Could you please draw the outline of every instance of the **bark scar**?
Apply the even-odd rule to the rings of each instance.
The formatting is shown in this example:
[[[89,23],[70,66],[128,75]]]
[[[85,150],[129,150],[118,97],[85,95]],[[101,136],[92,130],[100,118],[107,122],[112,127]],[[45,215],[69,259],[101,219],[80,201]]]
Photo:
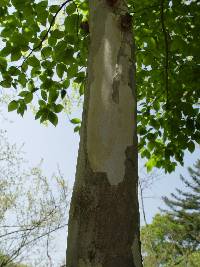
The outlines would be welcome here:
[[[115,74],[113,79],[112,90],[112,100],[117,104],[119,104],[119,90],[120,82],[121,72],[118,64],[116,67],[116,69]]]

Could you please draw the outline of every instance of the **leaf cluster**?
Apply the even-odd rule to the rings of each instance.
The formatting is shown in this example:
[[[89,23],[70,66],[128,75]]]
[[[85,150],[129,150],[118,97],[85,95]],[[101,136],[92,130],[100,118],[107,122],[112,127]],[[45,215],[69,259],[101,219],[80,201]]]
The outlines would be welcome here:
[[[136,67],[137,69],[136,80],[138,95],[138,124],[139,146],[141,156],[146,158],[148,161],[146,165],[149,171],[155,166],[159,168],[164,168],[166,172],[173,172],[178,162],[183,165],[184,150],[188,150],[192,153],[195,149],[195,144],[200,142],[200,118],[199,109],[200,89],[199,65],[200,61],[198,49],[199,39],[198,29],[199,29],[200,14],[198,1],[181,1],[177,0],[169,1],[152,1],[146,0],[142,2],[129,0],[130,8],[134,18],[134,32],[136,51]]]
[[[67,96],[67,90],[72,82],[77,83],[80,88],[80,94],[83,94],[85,77],[85,73],[84,69],[87,62],[87,49],[88,35],[80,27],[81,22],[85,20],[87,16],[87,4],[82,1],[66,1],[61,5],[48,5],[48,1],[25,1],[14,0],[1,2],[0,9],[1,16],[0,21],[1,28],[0,33],[3,47],[0,52],[0,58],[1,86],[5,88],[14,88],[19,92],[17,99],[9,103],[8,110],[11,111],[15,110],[23,116],[28,104],[32,102],[38,104],[38,111],[35,117],[42,122],[47,120],[56,126],[58,122],[58,118],[57,114],[63,110],[62,100]]]

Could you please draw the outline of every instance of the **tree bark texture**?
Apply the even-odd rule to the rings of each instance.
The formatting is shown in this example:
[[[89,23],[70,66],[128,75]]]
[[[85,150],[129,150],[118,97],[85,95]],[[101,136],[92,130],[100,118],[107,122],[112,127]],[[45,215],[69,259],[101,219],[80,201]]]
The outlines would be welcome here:
[[[79,151],[75,181],[71,203],[69,219],[66,267],[142,267],[140,247],[139,228],[139,212],[137,191],[138,179],[137,156],[136,111],[135,75],[134,56],[134,48],[131,19],[128,13],[128,8],[125,0],[89,0],[90,22],[90,39],[87,88],[85,94]]]

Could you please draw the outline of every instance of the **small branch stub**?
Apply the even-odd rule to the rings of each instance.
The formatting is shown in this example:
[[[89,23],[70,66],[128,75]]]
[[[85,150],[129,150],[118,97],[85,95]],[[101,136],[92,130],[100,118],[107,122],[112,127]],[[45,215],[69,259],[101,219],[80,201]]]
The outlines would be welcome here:
[[[127,14],[121,16],[121,28],[123,31],[127,31],[131,29],[132,23],[132,17],[129,13],[125,13]]]
[[[84,32],[88,34],[89,32],[89,25],[88,21],[82,21],[80,25],[80,27]]]
[[[118,0],[106,0],[107,4],[111,7],[113,7],[117,4]]]

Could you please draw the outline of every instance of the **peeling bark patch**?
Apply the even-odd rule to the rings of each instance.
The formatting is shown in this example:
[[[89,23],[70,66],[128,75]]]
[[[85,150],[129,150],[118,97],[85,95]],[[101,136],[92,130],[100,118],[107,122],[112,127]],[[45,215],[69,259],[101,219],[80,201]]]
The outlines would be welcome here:
[[[124,33],[121,32],[119,25],[120,16],[115,14],[107,9],[102,5],[98,10],[98,15],[92,18],[91,34],[93,42],[90,49],[90,60],[89,65],[92,75],[89,73],[89,82],[90,100],[88,110],[87,143],[88,158],[90,162],[91,167],[94,172],[105,172],[111,185],[116,185],[124,179],[125,168],[124,164],[125,160],[125,153],[126,147],[132,145],[134,132],[133,126],[135,115],[135,105],[130,84],[130,80],[129,71],[132,66],[131,59],[131,43],[124,39]],[[98,35],[99,31],[94,25],[101,28],[101,41]],[[104,27],[102,27],[102,17],[104,17]],[[94,0],[91,5],[97,4]]]

